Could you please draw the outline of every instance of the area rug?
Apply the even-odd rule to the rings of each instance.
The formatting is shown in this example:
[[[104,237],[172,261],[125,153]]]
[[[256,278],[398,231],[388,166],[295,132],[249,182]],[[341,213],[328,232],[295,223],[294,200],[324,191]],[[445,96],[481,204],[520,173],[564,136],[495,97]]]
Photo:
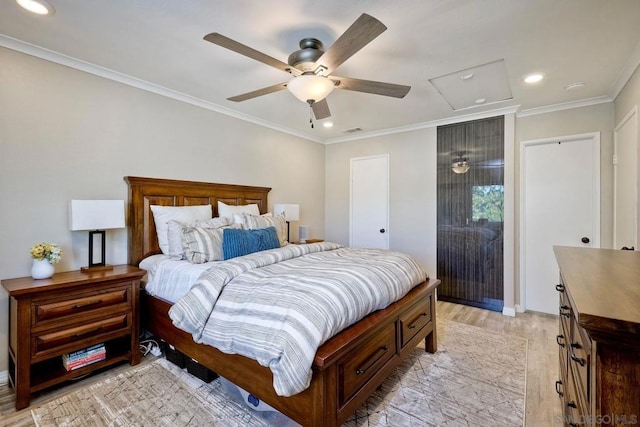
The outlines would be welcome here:
[[[436,354],[425,353],[423,348],[416,348],[411,355],[344,425],[349,427],[364,426],[523,426],[526,383],[527,340],[441,319],[438,324],[438,350]],[[280,413],[255,411],[230,397],[230,388],[217,380],[206,384],[162,358],[69,394],[31,410],[36,426],[243,426],[271,426],[296,425]]]

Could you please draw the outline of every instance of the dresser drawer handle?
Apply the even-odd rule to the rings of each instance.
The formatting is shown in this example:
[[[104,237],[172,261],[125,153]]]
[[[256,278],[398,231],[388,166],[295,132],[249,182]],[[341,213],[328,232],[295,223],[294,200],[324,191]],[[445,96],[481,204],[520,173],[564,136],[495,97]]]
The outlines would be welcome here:
[[[428,315],[425,311],[418,316],[418,317],[413,323],[408,326],[408,329],[413,329],[417,327],[418,319],[420,319],[422,317],[427,317]]]
[[[97,305],[102,303],[102,300],[96,300],[81,304],[77,304],[72,306],[72,309],[78,309],[85,308],[90,306]]]
[[[564,316],[568,318],[570,317],[570,307],[566,305],[562,305],[561,307],[560,305],[560,315]]]
[[[573,408],[577,408],[577,404],[573,401],[571,401],[567,403],[567,406]]]
[[[579,349],[583,347],[577,342],[574,342],[570,344],[571,347],[575,349]]]
[[[574,355],[571,355],[571,359],[582,366],[582,367],[585,366],[586,361],[585,360],[584,358],[579,358]]]
[[[372,358],[374,360],[365,367],[356,369],[356,375],[360,375],[366,373],[368,369],[369,369],[379,361],[389,349],[389,348],[390,347],[385,345],[384,347],[380,347],[376,353],[375,353]]]
[[[564,339],[564,336],[562,335],[557,335],[556,339],[557,343],[559,346],[564,348],[565,346],[565,344],[560,342],[560,339]]]
[[[555,386],[556,392],[560,397],[563,397],[563,393],[560,391],[559,386],[561,386],[563,384],[562,381],[559,380],[555,382]]]
[[[565,289],[564,285],[560,284],[559,284],[555,286],[555,289],[559,292],[563,293]]]

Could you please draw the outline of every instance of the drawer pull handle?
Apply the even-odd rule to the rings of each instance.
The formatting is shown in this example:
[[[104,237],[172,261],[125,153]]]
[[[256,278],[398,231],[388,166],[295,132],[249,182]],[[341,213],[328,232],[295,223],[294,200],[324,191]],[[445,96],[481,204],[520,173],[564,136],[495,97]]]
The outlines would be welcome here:
[[[417,327],[418,319],[420,319],[422,317],[427,317],[428,315],[425,311],[418,316],[418,317],[413,323],[408,326],[408,329],[413,329]]]
[[[575,402],[573,401],[571,401],[567,403],[567,406],[573,408],[577,408],[577,406]]]
[[[585,366],[586,361],[585,360],[584,358],[579,358],[574,355],[571,355],[571,359],[577,363],[580,364],[581,367]]]
[[[564,348],[565,346],[565,344],[560,342],[560,339],[564,339],[564,336],[562,335],[557,335],[556,339],[557,343],[559,346]]]
[[[99,327],[92,330],[80,333],[75,334],[74,337],[77,338],[83,337],[95,334],[100,332],[102,328],[100,327]]]
[[[563,293],[565,289],[564,285],[560,284],[559,284],[555,286],[555,289],[559,292]]]
[[[559,386],[561,386],[563,384],[562,381],[559,380],[555,382],[555,386],[556,392],[561,398],[563,395],[563,393],[559,390]]]
[[[358,375],[363,374],[380,360],[389,349],[389,348],[390,347],[385,345],[384,347],[380,347],[376,353],[375,353],[372,358],[374,360],[365,367],[356,369],[356,375]]]
[[[102,303],[102,300],[97,300],[89,302],[82,304],[77,304],[72,306],[72,309],[78,309],[85,308],[90,306],[97,305]]]
[[[570,344],[571,347],[575,349],[579,349],[583,347],[577,342],[574,342]]]
[[[560,315],[564,316],[568,318],[570,317],[570,307],[566,305],[562,305],[561,307],[560,305]]]

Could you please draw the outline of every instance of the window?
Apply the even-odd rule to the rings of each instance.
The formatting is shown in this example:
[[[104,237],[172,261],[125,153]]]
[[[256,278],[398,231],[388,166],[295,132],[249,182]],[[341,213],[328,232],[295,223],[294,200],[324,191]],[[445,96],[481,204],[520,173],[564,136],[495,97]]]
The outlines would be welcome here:
[[[504,185],[481,185],[472,187],[472,218],[474,222],[484,219],[488,220],[490,222],[503,222],[504,206]]]

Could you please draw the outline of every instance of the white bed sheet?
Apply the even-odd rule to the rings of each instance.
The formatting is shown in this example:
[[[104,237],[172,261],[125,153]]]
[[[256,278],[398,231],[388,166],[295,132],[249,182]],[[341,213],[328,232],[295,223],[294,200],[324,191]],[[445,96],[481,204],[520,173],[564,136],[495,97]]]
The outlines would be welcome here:
[[[149,294],[164,299],[172,303],[176,302],[190,290],[202,273],[217,262],[213,262],[198,264],[193,264],[185,260],[172,260],[168,255],[153,255],[146,258],[140,262],[139,267],[147,271],[147,276],[148,280],[144,290]]]

